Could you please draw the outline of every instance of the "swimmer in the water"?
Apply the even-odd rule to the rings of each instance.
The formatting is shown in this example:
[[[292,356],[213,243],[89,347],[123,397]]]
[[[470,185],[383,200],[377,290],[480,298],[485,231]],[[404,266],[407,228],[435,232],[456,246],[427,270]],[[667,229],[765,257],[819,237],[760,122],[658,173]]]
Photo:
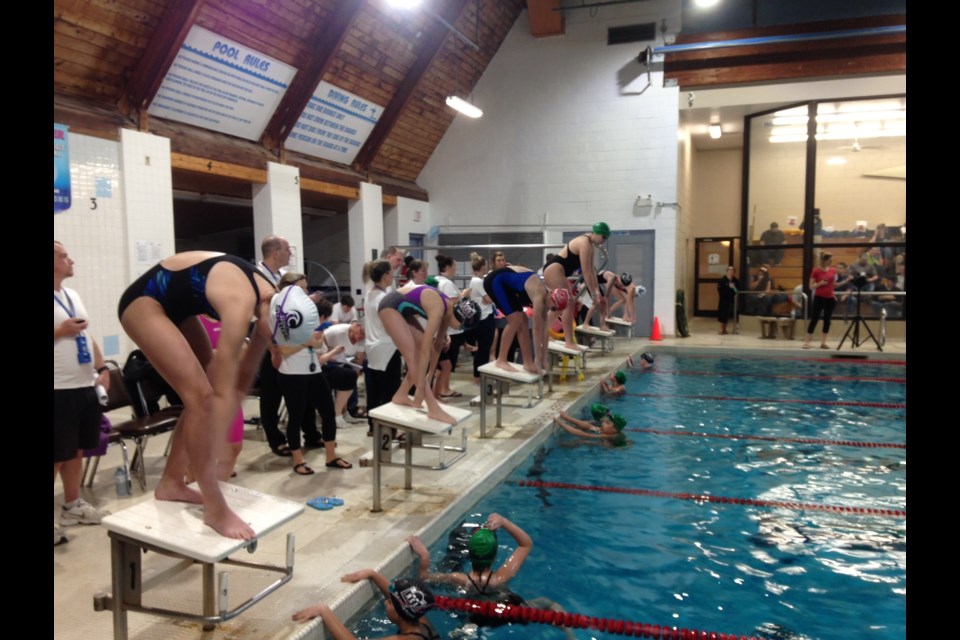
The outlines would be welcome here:
[[[644,352],[640,357],[640,362],[636,363],[631,355],[627,357],[627,365],[629,369],[645,371],[653,368],[655,361],[654,357],[649,352]]]
[[[384,640],[405,640],[411,638],[419,638],[423,640],[439,640],[440,636],[425,616],[426,612],[434,607],[434,597],[430,590],[420,580],[396,579],[391,590],[389,581],[371,568],[342,576],[341,581],[353,583],[368,579],[374,583],[385,597],[385,605],[387,616],[398,628],[398,633],[384,637]],[[322,619],[328,633],[334,640],[356,640],[356,636],[352,634],[327,605],[321,603],[297,612],[292,617],[293,621],[304,622],[318,617]]]
[[[601,379],[601,390],[604,395],[620,396],[626,393],[625,383],[627,379],[626,373],[618,370],[607,378]]]
[[[572,435],[588,438],[611,440],[619,440],[623,438],[622,431],[626,425],[626,420],[623,416],[607,413],[598,418],[598,424],[574,418],[562,410],[555,419],[556,424]]]

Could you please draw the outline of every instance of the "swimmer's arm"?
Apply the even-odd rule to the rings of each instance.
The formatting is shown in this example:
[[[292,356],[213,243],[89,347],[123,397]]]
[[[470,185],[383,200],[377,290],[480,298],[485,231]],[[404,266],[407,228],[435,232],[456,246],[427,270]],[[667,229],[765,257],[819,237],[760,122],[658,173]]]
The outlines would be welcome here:
[[[376,571],[372,569],[364,569],[345,575],[341,577],[341,582],[355,583],[364,580],[368,580],[372,581],[384,596],[389,596],[390,590],[390,584],[388,580]]]
[[[591,423],[578,419],[574,418],[565,412],[561,412],[560,417],[567,421],[579,429],[585,430],[588,432],[593,430],[596,428]]]
[[[418,577],[422,580],[432,583],[441,583],[450,584],[456,586],[467,586],[468,580],[465,574],[457,572],[447,574],[433,573],[429,572],[430,562],[430,557],[428,551],[418,536],[414,535],[407,539],[413,552],[419,557],[418,573]]]
[[[352,634],[326,604],[319,604],[299,611],[293,615],[292,620],[299,622],[304,622],[320,616],[325,626],[328,636],[336,640],[356,640],[356,636]]]
[[[497,514],[491,514],[487,522],[487,526],[494,530],[501,528],[505,530],[516,540],[518,547],[495,573],[491,580],[495,584],[504,584],[516,575],[524,563],[533,547],[533,540],[524,530],[506,518]]]
[[[599,437],[595,434],[591,434],[583,431],[572,426],[567,424],[560,419],[555,419],[556,424],[562,428],[570,434],[582,437]]]

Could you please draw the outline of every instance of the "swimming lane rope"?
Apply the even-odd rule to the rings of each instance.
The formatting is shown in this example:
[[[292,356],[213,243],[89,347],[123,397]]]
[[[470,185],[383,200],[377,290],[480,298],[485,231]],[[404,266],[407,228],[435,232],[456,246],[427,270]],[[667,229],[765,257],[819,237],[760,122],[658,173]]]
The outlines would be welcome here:
[[[521,480],[518,484],[522,487],[532,487],[615,493],[670,498],[700,502],[731,504],[815,511],[822,511],[868,515],[899,517],[906,517],[905,510],[882,509],[835,505],[827,505],[747,498],[740,498],[702,494],[678,493],[643,489],[607,486],[585,485],[567,483]]]
[[[812,362],[853,364],[857,366],[870,365],[906,366],[906,360],[872,360],[862,359],[852,360],[833,358],[819,358],[810,357],[806,358],[782,358],[794,362]],[[729,359],[730,355],[692,354],[687,354],[683,354],[684,359]]]
[[[645,428],[626,428],[625,431],[672,436],[685,436],[742,440],[753,440],[777,442],[787,442],[805,444],[817,444],[855,447],[878,448],[906,449],[906,443],[888,443],[853,441],[807,438],[725,434],[715,434],[703,432],[694,432]]]
[[[627,396],[650,398],[672,398],[721,401],[736,401],[766,403],[811,404],[818,405],[863,407],[897,409],[906,409],[906,403],[893,403],[821,400],[792,399],[782,398],[761,398],[739,397],[686,395],[644,393],[626,393]]]
[[[649,624],[645,623],[594,617],[545,609],[460,598],[451,598],[443,596],[435,596],[435,604],[442,609],[460,611],[527,623],[547,624],[572,628],[595,629],[605,633],[663,640],[759,640],[753,636],[746,636]]]
[[[689,376],[752,377],[782,379],[798,379],[822,381],[867,382],[885,382],[906,384],[906,378],[884,377],[841,376],[829,375],[770,374],[739,373],[725,372],[690,371],[655,369],[651,373]]]

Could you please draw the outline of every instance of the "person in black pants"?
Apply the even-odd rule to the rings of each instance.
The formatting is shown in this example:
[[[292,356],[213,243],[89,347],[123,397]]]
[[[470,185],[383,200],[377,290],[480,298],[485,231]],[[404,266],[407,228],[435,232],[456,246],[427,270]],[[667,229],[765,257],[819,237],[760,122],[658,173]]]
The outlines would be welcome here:
[[[367,264],[364,270],[364,281],[369,280],[372,286],[365,296],[365,312],[364,316],[365,342],[364,350],[366,354],[364,369],[367,411],[391,402],[402,380],[402,357],[383,326],[377,311],[381,300],[393,286],[394,282],[391,265],[385,260],[377,260]],[[373,421],[368,417],[369,435],[373,435]],[[389,449],[391,434],[385,434],[385,446]],[[412,269],[411,274],[420,269]]]

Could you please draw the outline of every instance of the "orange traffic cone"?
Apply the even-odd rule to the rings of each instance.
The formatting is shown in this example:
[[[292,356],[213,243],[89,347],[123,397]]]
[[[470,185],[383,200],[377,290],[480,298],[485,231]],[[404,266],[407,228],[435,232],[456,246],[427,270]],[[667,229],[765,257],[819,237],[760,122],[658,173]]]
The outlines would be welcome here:
[[[652,332],[650,338],[651,341],[662,341],[661,329],[660,328],[659,318],[655,316],[653,322]]]

